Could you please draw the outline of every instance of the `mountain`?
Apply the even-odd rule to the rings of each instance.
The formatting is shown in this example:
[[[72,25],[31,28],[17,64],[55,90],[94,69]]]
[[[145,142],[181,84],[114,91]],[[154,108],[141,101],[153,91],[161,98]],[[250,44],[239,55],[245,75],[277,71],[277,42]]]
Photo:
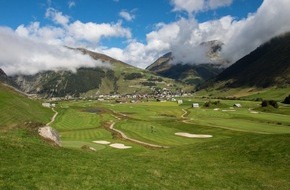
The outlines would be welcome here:
[[[0,68],[0,81],[2,81],[2,82],[6,81],[8,77],[4,71]]]
[[[252,86],[264,88],[274,86],[280,86],[282,87],[289,86],[290,82],[290,32],[275,38],[262,45],[252,52],[236,62],[225,70],[216,78],[215,82],[224,82],[226,85],[226,87],[244,87],[242,86],[252,87]]]
[[[18,86],[11,78],[7,76],[5,72],[0,68],[0,82],[1,82],[8,85],[15,87],[19,87]]]
[[[88,54],[94,59],[109,63],[111,66],[90,68],[80,68],[73,72],[65,70],[55,71],[46,71],[38,73],[34,75],[19,75],[11,77],[15,81],[22,91],[31,94],[37,94],[44,97],[85,96],[93,96],[103,94],[121,94],[144,93],[152,93],[157,88],[166,88],[172,91],[176,91],[176,89],[185,89],[184,85],[177,83],[171,79],[159,77],[149,71],[145,71],[127,64],[118,60],[112,58],[106,55],[94,52],[81,48],[76,49],[70,48],[73,51],[80,51],[84,54]]]
[[[205,42],[200,44],[200,46],[204,46],[208,50],[207,55],[211,63],[198,64],[190,63],[181,63],[173,64],[174,57],[171,52],[168,53],[157,59],[153,64],[149,65],[146,69],[155,73],[159,75],[177,80],[192,85],[196,85],[201,83],[216,76],[223,71],[222,64],[226,62],[220,58],[219,53],[223,44],[218,41],[211,41]]]

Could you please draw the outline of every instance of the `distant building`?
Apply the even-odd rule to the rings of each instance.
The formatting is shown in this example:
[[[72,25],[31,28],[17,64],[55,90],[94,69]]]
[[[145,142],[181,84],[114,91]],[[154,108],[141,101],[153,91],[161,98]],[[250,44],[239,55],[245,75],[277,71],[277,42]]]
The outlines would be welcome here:
[[[241,104],[237,103],[233,105],[234,107],[241,108],[243,106]]]
[[[183,100],[177,100],[178,105],[179,104],[183,104]]]
[[[51,106],[51,104],[49,103],[42,103],[42,106],[45,107],[50,108]]]
[[[194,108],[199,108],[199,103],[193,103],[192,106]]]

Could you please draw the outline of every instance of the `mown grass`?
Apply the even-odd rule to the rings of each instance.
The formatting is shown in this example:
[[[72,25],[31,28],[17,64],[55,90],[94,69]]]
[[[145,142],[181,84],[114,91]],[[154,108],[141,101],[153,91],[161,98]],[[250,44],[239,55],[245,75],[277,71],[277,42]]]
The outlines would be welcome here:
[[[90,142],[94,140],[107,140],[112,141],[112,137],[109,131],[104,130],[104,122],[116,121],[115,128],[124,132],[128,136],[135,139],[150,143],[168,146],[177,146],[231,137],[245,133],[271,134],[280,133],[290,133],[290,120],[288,115],[259,112],[255,114],[250,112],[260,105],[256,102],[229,100],[220,100],[223,106],[220,110],[216,111],[211,108],[199,108],[195,109],[190,107],[193,102],[198,102],[202,106],[203,102],[208,101],[201,99],[184,99],[184,104],[179,105],[175,102],[148,102],[129,104],[102,103],[94,102],[86,102],[82,101],[69,103],[69,102],[61,103],[59,107],[64,107],[60,111],[58,118],[54,124],[55,128],[59,129],[62,136],[62,140],[73,143],[73,141],[84,142]],[[202,134],[209,134],[215,137],[212,139],[193,139],[183,138],[175,135],[176,132],[184,132]],[[243,108],[231,108],[236,103],[241,103]],[[97,113],[86,112],[83,110],[97,110]],[[188,114],[183,119],[184,110],[187,110]],[[76,147],[75,145],[71,146],[66,142],[65,145],[69,147]],[[120,121],[115,117],[121,117]]]
[[[80,102],[60,102],[57,107],[59,114],[53,126],[61,131],[64,148],[51,146],[39,137],[35,128],[30,125],[11,128],[7,124],[1,125],[5,130],[0,130],[0,189],[159,189],[285,189],[289,189],[290,180],[290,135],[286,126],[289,122],[288,115],[265,113],[253,114],[248,112],[248,107],[255,108],[253,102],[243,102],[244,107],[234,112],[225,112],[202,108],[196,109],[189,108],[190,104],[179,106],[175,103],[152,103],[118,104],[78,101]],[[112,137],[111,133],[103,129],[103,122],[116,121],[116,128],[121,129],[129,136],[143,141],[171,145],[166,149],[150,149],[134,143]],[[34,122],[48,122],[53,113],[48,109],[41,108],[40,103],[24,98],[15,102],[22,101],[36,105],[29,116],[23,116],[23,120],[14,120],[13,112],[7,117],[17,125],[28,119]],[[107,145],[92,144],[91,140],[107,140],[111,142],[117,142],[132,146],[132,149],[120,150],[112,148]],[[212,134],[214,138],[204,139],[191,139],[175,136],[174,132],[183,132],[202,134]],[[284,134],[257,134],[261,129],[255,129],[256,124],[262,124],[271,133],[286,133]],[[244,122],[250,126],[242,131],[235,131],[235,125]],[[187,109],[190,113],[185,117],[193,124],[183,123],[182,109]],[[96,152],[80,149],[84,144],[96,148]],[[225,125],[232,130],[214,127],[220,118],[221,128]],[[19,109],[25,110],[25,104],[18,103]],[[122,116],[121,120],[115,119],[112,115]],[[10,91],[3,92],[14,98]],[[225,104],[231,106],[232,102],[225,102]],[[0,115],[6,115],[1,109]],[[275,124],[279,120],[281,125]],[[154,132],[150,132],[153,125]],[[40,117],[36,116],[39,111]]]
[[[289,95],[290,87],[280,88],[273,87],[269,88],[257,88],[253,87],[249,88],[244,87],[240,88],[223,88],[221,91],[217,85],[216,87],[203,90],[197,92],[196,95],[202,97],[202,96],[207,97],[236,97],[248,100],[265,99],[270,99],[278,101],[283,101],[285,97]]]
[[[196,109],[191,109],[188,117],[192,123],[196,123],[196,124],[209,126],[216,127],[226,128],[239,131],[262,133],[290,133],[290,127],[289,129],[290,122],[290,118],[286,115],[282,115],[266,113],[262,112],[256,113],[252,113],[244,108],[242,109],[236,109],[236,111],[226,111],[224,112],[221,110],[216,111],[207,109],[200,110]]]
[[[5,86],[0,83],[0,127],[9,126],[23,125],[26,122],[38,122],[44,124],[50,121],[50,117],[54,114],[53,113],[50,109],[42,107],[41,102],[29,99],[26,97],[15,92],[11,89]]]
[[[100,120],[99,115],[98,115],[94,113],[89,113],[81,110],[73,109],[61,109],[60,108],[58,117],[56,119],[55,123],[55,128],[56,128],[61,131],[71,130],[78,129],[88,129],[99,128],[100,126]]]
[[[179,147],[163,150],[155,150],[145,149],[136,145],[131,150],[116,150],[108,147],[97,152],[90,152],[52,147],[46,144],[34,135],[23,130],[11,131],[0,138],[1,147],[0,168],[0,189],[7,189],[121,189],[289,189],[289,158],[289,135],[242,135],[232,138],[195,144],[185,145]]]
[[[101,149],[105,147],[91,142],[97,140],[111,140],[112,136],[110,132],[106,130],[102,127],[103,123],[109,119],[108,114],[100,113],[104,111],[101,109],[97,109],[94,102],[86,102],[80,101],[82,102],[74,102],[70,103],[64,102],[59,104],[57,109],[59,113],[55,121],[52,126],[60,132],[62,143],[64,147],[74,148],[78,148],[78,149],[84,145],[88,145],[97,149]]]

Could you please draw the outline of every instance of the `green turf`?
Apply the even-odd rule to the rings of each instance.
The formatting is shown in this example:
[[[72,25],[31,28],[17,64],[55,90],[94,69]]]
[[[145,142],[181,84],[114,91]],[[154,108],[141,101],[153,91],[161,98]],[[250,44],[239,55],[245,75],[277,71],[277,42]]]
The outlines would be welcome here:
[[[0,85],[0,127],[7,126],[23,125],[25,123],[33,122],[37,122],[45,124],[49,122],[50,121],[50,117],[52,117],[53,113],[49,108],[46,108],[42,107],[41,102],[31,100],[24,96],[17,93],[5,86],[1,84]]]
[[[254,100],[258,98],[266,99],[271,100],[282,101],[289,95],[290,89],[289,87],[285,88],[272,88],[266,89],[260,92],[253,94],[254,95],[245,96],[246,99],[250,99]]]
[[[212,108],[190,108],[191,101],[202,103],[208,100],[186,98],[183,105],[178,105],[174,102],[159,103],[155,102],[129,104],[102,103],[95,101],[86,101],[58,102],[56,110],[60,112],[52,126],[60,131],[63,147],[54,147],[39,137],[33,125],[21,125],[24,121],[41,122],[48,122],[53,114],[52,110],[42,108],[40,102],[34,101],[18,95],[3,87],[0,96],[8,99],[1,99],[1,105],[6,105],[6,111],[15,106],[23,112],[11,111],[9,116],[1,108],[0,117],[10,118],[5,123],[1,120],[1,127],[6,130],[0,130],[0,189],[165,189],[285,189],[289,189],[290,183],[290,161],[289,107],[285,106],[279,108],[283,112],[271,113],[258,111],[257,115],[249,112],[249,108],[256,110],[259,106],[257,102],[245,101],[239,101],[243,108],[234,108],[236,112],[223,112],[222,109],[229,109],[236,101],[229,100],[221,102],[226,106],[215,112]],[[116,122],[115,127],[123,132],[128,136],[145,142],[169,146],[165,149],[150,149],[138,144],[117,138],[104,128],[105,124],[112,121]],[[185,132],[199,134],[211,134],[214,138],[202,139],[192,139],[176,136],[174,132]],[[106,140],[113,143],[122,143],[133,148],[125,150],[119,150],[106,145],[94,144],[93,140]],[[80,149],[85,145],[95,148],[96,152]],[[25,111],[27,105],[35,107],[30,111]],[[185,113],[182,109],[186,109],[188,113],[184,118],[180,117]],[[11,129],[10,124],[19,126]],[[116,117],[123,118],[119,121]]]
[[[0,150],[1,154],[0,161],[0,189],[121,189],[283,189],[289,189],[289,162],[290,156],[289,143],[290,135],[242,135],[231,138],[195,144],[185,145],[174,148],[162,150],[152,150],[133,145],[133,149],[127,150],[116,150],[112,148],[100,148],[98,152],[90,152],[79,150],[72,150],[52,147],[40,140],[34,135],[24,130],[20,130],[1,135],[0,141],[1,145]]]

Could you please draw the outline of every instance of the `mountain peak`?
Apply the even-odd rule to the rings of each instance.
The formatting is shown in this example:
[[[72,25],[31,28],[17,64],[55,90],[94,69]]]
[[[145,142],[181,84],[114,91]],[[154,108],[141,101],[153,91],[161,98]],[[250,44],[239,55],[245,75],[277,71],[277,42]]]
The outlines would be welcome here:
[[[190,63],[179,62],[175,60],[174,53],[169,52],[159,58],[153,63],[146,68],[146,69],[162,76],[182,81],[188,84],[198,84],[206,80],[216,76],[218,74],[224,69],[219,66],[226,62],[220,58],[219,54],[222,48],[223,43],[217,40],[213,40],[211,41],[203,42],[198,46],[203,47],[207,50],[206,56],[209,58],[209,63],[200,64]]]
[[[7,77],[6,73],[0,68],[0,77]]]

